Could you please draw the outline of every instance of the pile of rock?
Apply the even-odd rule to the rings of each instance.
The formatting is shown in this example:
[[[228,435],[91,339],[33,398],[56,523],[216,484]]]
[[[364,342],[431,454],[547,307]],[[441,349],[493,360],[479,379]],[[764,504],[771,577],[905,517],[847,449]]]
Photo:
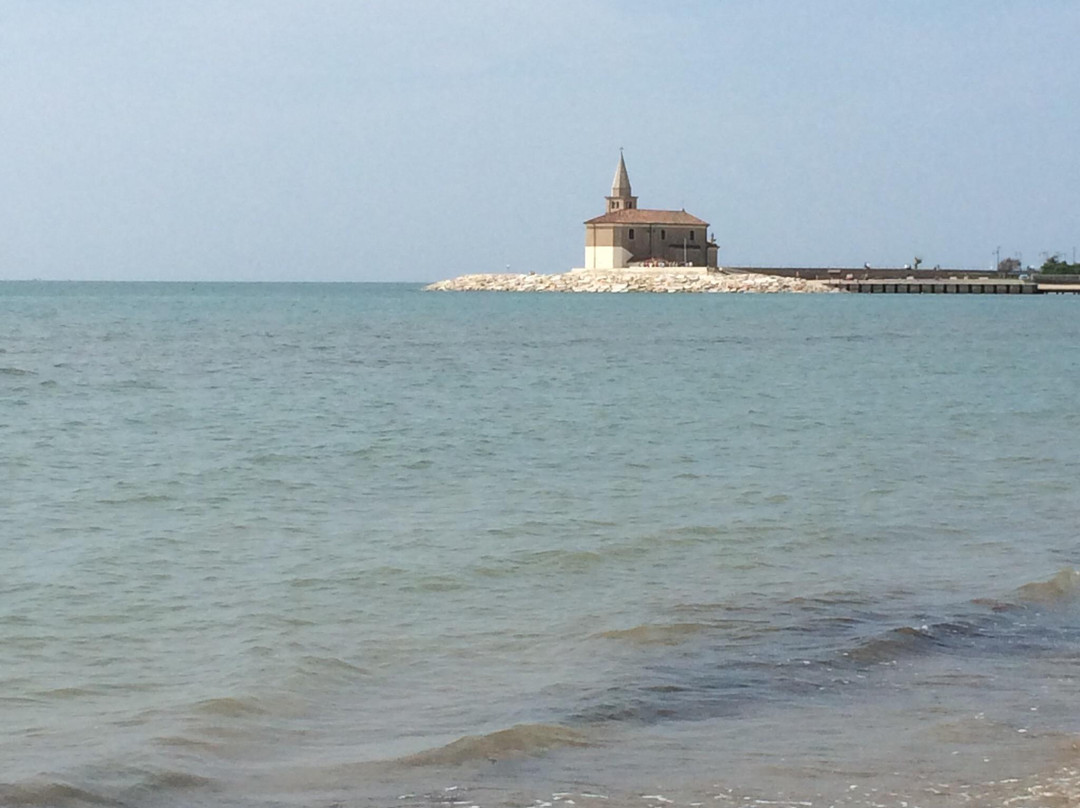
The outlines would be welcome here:
[[[577,270],[561,274],[549,275],[527,274],[482,274],[466,275],[428,285],[425,289],[437,291],[587,292],[625,293],[632,292],[673,293],[679,292],[724,293],[830,292],[835,290],[825,282],[795,278],[789,278],[747,273],[657,271],[637,272],[630,270]]]

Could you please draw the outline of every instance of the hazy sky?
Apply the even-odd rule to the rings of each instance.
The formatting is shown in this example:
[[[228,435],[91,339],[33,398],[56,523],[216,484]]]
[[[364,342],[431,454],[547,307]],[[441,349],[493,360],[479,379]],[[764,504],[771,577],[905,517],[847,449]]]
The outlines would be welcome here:
[[[989,267],[996,249],[1040,264],[1044,250],[1070,255],[1080,244],[1080,3],[1075,0],[665,0],[421,1],[399,0],[0,0],[0,278],[243,280],[429,280],[467,272],[564,270],[583,263],[583,220],[601,214],[622,145],[640,207],[684,208],[712,223],[724,265],[900,265],[920,255],[928,265]]]

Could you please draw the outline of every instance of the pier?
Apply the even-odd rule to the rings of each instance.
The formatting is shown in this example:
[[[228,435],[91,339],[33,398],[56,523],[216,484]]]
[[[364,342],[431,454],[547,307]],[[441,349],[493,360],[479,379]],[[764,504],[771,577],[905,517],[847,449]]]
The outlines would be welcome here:
[[[881,294],[1034,294],[1042,292],[1038,284],[1030,281],[983,278],[975,279],[958,279],[932,280],[908,278],[904,279],[844,280],[830,281],[838,288],[846,292]]]
[[[1080,294],[1080,283],[1074,283],[1042,280],[985,278],[918,279],[914,278],[890,279],[846,279],[829,281],[835,287],[847,292],[880,294]]]
[[[739,268],[723,269],[727,272],[750,272],[781,277],[821,280],[841,291],[868,294],[1080,294],[1080,276],[1035,274],[1030,276],[1019,276],[975,270],[947,269],[919,270],[913,271],[909,268],[870,268],[856,269],[834,268]]]

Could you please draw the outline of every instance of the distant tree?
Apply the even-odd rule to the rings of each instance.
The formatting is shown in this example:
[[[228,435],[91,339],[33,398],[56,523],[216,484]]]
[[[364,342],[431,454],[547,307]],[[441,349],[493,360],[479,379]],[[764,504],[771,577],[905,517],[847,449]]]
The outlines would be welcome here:
[[[1001,260],[998,264],[997,271],[1000,273],[1012,274],[1019,273],[1021,266],[1021,262],[1016,258],[1007,258]]]
[[[1059,255],[1053,254],[1046,259],[1040,270],[1041,273],[1046,274],[1080,275],[1080,263],[1076,264],[1071,264],[1061,259]]]
[[[913,265],[915,270],[918,270],[923,260],[920,256],[915,256]]]

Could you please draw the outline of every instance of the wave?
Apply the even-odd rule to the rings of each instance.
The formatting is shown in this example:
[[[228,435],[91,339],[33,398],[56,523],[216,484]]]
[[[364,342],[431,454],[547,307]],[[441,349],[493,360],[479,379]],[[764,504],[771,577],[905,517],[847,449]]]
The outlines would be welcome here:
[[[1061,609],[1080,604],[1080,572],[1067,567],[1046,580],[1030,582],[1019,587],[1009,596],[1002,598],[977,598],[970,602],[979,611],[959,611],[950,619],[932,623],[894,628],[874,637],[858,639],[854,647],[842,651],[840,656],[851,662],[871,664],[898,661],[905,657],[933,652],[958,653],[975,647],[991,653],[1029,652],[1043,646],[1051,646],[1065,637],[1053,617],[1034,623],[1027,618],[1019,622],[1008,613],[1028,611],[1035,607]]]
[[[651,723],[731,716],[765,703],[848,693],[853,688],[874,687],[876,669],[932,656],[985,659],[1052,654],[1080,645],[1080,630],[1069,607],[1080,603],[1080,574],[1068,568],[1045,580],[1023,585],[1000,600],[979,600],[959,604],[935,619],[913,614],[905,626],[884,610],[883,592],[873,597],[860,592],[843,590],[793,597],[778,603],[765,598],[749,603],[680,604],[673,610],[685,620],[642,625],[592,634],[590,639],[616,641],[637,649],[627,658],[625,650],[612,660],[611,676],[581,695],[568,714],[569,723],[588,726],[613,722]],[[630,658],[638,663],[627,669]]]
[[[109,383],[102,388],[110,391],[147,390],[161,391],[170,389],[166,385],[147,379],[124,379]]]
[[[265,452],[250,456],[245,460],[250,464],[255,466],[287,464],[296,462],[303,459],[300,456],[273,452]]]
[[[588,550],[575,550],[553,549],[520,553],[504,559],[485,559],[483,563],[474,569],[475,574],[482,577],[495,578],[517,575],[525,572],[548,571],[564,574],[584,573],[603,563],[607,554]]]
[[[171,749],[202,752],[202,751],[215,752],[219,749],[220,745],[211,741],[178,735],[170,736],[159,736],[152,739],[153,744]]]
[[[872,638],[851,650],[843,652],[843,656],[858,663],[883,663],[894,662],[902,657],[914,654],[924,653],[936,647],[941,647],[940,643],[927,628],[900,627],[889,631],[886,635]]]
[[[155,790],[182,790],[203,788],[213,785],[214,780],[187,772],[172,770],[158,770],[147,775],[140,787]]]
[[[97,504],[106,505],[152,504],[158,504],[176,501],[176,497],[168,494],[144,493],[134,495],[130,497],[118,498],[102,498],[97,500]]]
[[[228,717],[233,718],[267,714],[267,709],[258,703],[257,699],[245,699],[228,697],[203,700],[195,705],[195,710],[201,714]]]
[[[302,664],[299,672],[286,682],[285,686],[245,695],[216,697],[193,702],[177,708],[177,714],[186,720],[190,731],[200,738],[244,737],[261,732],[263,727],[279,726],[281,722],[305,717],[311,707],[310,692],[319,689],[319,682],[311,683],[310,672],[305,672]]]
[[[443,765],[458,765],[476,761],[487,760],[491,761],[540,755],[559,748],[588,746],[589,742],[583,733],[560,725],[534,724],[524,724],[483,735],[466,736],[441,747],[400,758],[396,762],[412,766]]]
[[[37,698],[62,700],[71,699],[76,699],[98,695],[99,691],[80,687],[63,687],[39,691],[33,695]]]
[[[604,560],[604,554],[595,551],[555,549],[531,552],[522,561],[524,565],[541,569],[549,569],[561,572],[575,573],[588,571]]]
[[[327,673],[352,677],[366,676],[370,674],[369,670],[337,657],[327,656],[305,655],[299,659],[302,671],[313,673]]]
[[[171,769],[139,772],[135,781],[110,794],[71,785],[65,782],[36,779],[9,784],[0,783],[0,806],[46,806],[50,808],[80,808],[84,806],[121,806],[128,808],[150,793],[166,791],[185,791],[213,786],[213,780],[187,772]]]
[[[676,645],[681,643],[690,636],[695,635],[713,628],[710,624],[700,623],[685,622],[664,625],[658,624],[646,624],[627,629],[620,629],[601,632],[593,636],[601,638],[626,641],[634,644],[645,645]]]
[[[6,785],[0,783],[0,805],[21,806],[46,806],[50,808],[76,808],[80,806],[123,806],[124,802],[84,789],[78,788],[62,782],[32,782]]]
[[[1049,607],[1062,608],[1080,604],[1080,572],[1066,567],[1047,580],[1030,582],[1018,587],[1009,598],[984,597],[973,599],[972,604],[989,609],[994,612],[1007,612],[1030,609],[1034,607]]]
[[[286,680],[285,685],[289,692],[294,694],[299,693],[323,692],[328,688],[333,689],[352,685],[371,676],[371,671],[340,658],[332,656],[304,655],[297,660],[291,673]]]
[[[783,602],[787,604],[806,608],[829,607],[840,605],[868,605],[874,602],[871,596],[865,593],[851,590],[831,590],[817,596],[795,596]]]
[[[452,575],[442,574],[427,574],[419,577],[410,584],[401,586],[401,591],[412,592],[449,592],[467,588],[467,583]]]
[[[1069,567],[1060,571],[1048,580],[1028,583],[1016,589],[1016,597],[1021,605],[1065,606],[1080,601],[1080,572]]]

